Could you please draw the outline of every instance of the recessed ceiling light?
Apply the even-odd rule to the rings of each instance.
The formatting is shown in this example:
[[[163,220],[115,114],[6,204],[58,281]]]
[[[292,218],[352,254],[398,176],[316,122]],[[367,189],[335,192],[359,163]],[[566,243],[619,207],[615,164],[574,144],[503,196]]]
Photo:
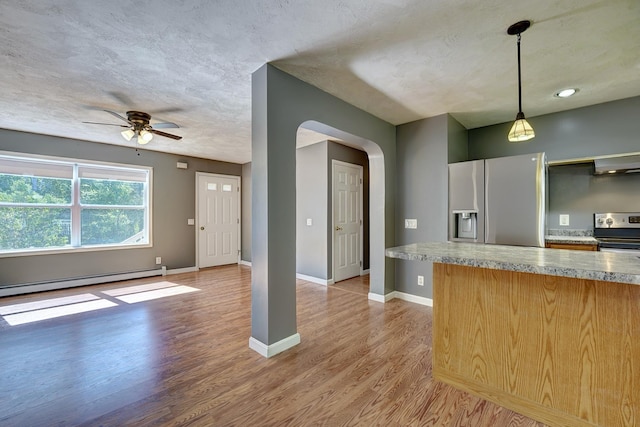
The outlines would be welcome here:
[[[556,97],[565,98],[567,98],[575,94],[578,90],[578,89],[573,88],[569,88],[560,91],[555,94]]]

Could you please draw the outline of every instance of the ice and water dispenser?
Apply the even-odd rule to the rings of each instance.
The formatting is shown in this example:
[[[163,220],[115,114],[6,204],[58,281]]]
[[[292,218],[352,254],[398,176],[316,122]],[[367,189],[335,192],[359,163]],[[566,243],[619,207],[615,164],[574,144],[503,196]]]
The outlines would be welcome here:
[[[467,239],[476,240],[478,236],[477,234],[478,226],[477,228],[478,213],[477,211],[465,210],[453,210],[454,223],[453,238],[456,239]]]

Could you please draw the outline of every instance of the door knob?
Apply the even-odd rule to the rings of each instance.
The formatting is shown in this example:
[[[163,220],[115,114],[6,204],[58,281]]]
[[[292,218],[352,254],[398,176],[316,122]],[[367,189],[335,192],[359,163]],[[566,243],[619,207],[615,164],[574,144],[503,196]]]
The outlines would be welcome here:
[[[342,231],[343,229],[342,227],[336,226],[335,229],[337,231]]]
[[[200,230],[205,230],[205,228],[206,227],[202,226],[201,225]]]

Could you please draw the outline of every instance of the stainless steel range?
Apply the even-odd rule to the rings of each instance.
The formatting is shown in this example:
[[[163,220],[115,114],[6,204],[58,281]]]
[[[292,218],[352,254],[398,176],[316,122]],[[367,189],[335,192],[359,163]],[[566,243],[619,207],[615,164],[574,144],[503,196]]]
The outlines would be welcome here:
[[[594,236],[598,242],[599,250],[603,252],[621,252],[636,255],[640,255],[640,213],[594,213]]]

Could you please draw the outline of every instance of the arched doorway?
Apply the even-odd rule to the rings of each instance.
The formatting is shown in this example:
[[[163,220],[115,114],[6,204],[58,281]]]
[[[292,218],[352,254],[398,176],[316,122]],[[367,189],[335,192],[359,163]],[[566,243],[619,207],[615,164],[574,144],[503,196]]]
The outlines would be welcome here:
[[[252,75],[252,334],[249,346],[267,358],[299,343],[300,337],[296,329],[295,288],[295,152],[297,128],[303,124],[305,128],[347,141],[362,148],[369,155],[371,183],[370,216],[371,224],[370,299],[384,301],[386,294],[393,290],[393,262],[385,258],[384,248],[394,244],[395,139],[395,127],[267,64]]]

